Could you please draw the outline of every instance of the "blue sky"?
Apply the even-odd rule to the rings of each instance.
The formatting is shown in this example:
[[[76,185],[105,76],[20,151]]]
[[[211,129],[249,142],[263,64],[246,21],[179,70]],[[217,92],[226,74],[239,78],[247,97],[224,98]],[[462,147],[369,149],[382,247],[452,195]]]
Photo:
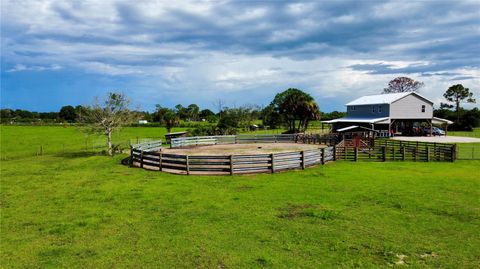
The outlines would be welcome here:
[[[58,111],[62,105],[90,104],[95,97],[102,97],[109,91],[121,91],[129,95],[135,107],[152,111],[156,103],[165,106],[196,103],[203,107],[215,108],[214,103],[221,99],[229,107],[247,104],[267,105],[275,94],[289,87],[299,88],[313,95],[323,111],[344,110],[343,104],[362,95],[380,93],[390,80],[398,76],[408,76],[426,83],[420,92],[438,105],[442,100],[442,94],[451,85],[460,83],[470,88],[480,100],[480,1],[309,1],[303,2],[281,1],[203,1],[195,2],[173,1],[46,1],[33,0],[19,1],[1,0],[1,106],[42,111]]]

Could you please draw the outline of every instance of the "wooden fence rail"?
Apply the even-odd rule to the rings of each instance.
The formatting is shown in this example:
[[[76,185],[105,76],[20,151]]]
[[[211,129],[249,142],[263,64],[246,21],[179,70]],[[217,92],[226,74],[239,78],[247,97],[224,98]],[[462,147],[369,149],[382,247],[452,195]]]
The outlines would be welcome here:
[[[131,158],[132,163],[142,168],[184,174],[230,174],[263,173],[272,173],[292,169],[303,169],[307,167],[319,164],[324,164],[334,159],[333,148],[328,148],[301,151],[266,154],[238,155],[193,155],[167,154],[160,152],[147,151],[140,149],[132,148]]]
[[[306,134],[274,134],[270,135],[268,134],[262,135],[240,134],[242,135],[218,136],[209,136],[185,137],[175,138],[171,140],[171,148],[175,148],[199,146],[223,144],[260,143],[299,143],[318,144],[333,145],[338,142],[338,137],[334,135]]]
[[[210,143],[226,143],[287,142],[318,144],[322,143],[333,146],[311,150],[265,154],[237,155],[188,155],[163,153],[159,150],[161,146],[161,141],[154,141],[132,145],[131,150],[131,164],[148,169],[184,174],[224,174],[271,173],[292,169],[303,169],[307,167],[334,161],[421,161],[425,162],[434,161],[449,161],[453,162],[456,158],[456,145],[439,143],[431,143],[396,141],[375,141],[375,145],[371,148],[339,147],[335,145],[336,138],[313,135],[241,135],[239,136],[211,137],[204,137],[172,139],[172,147],[203,145]]]
[[[340,147],[336,147],[335,156],[336,160],[357,161],[422,161],[426,162],[433,161],[447,161],[452,162],[456,159],[455,154],[456,150],[456,146],[454,145],[438,147],[431,147],[433,146],[419,144],[414,146],[408,146],[404,145],[400,146],[391,145],[387,146],[375,146],[371,148]]]

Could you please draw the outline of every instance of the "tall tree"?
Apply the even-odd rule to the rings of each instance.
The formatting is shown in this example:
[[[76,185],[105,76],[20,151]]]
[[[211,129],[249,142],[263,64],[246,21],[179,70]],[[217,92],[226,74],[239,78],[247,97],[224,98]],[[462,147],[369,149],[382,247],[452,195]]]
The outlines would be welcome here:
[[[384,94],[389,93],[414,92],[418,92],[420,88],[424,86],[423,82],[416,81],[410,78],[406,77],[398,77],[388,82],[388,87],[384,88],[383,92]]]
[[[181,104],[177,104],[175,107],[176,112],[179,118],[183,120],[187,120],[189,117],[189,113],[187,108],[182,106]]]
[[[189,114],[189,119],[194,121],[198,121],[200,110],[199,106],[195,104],[190,104],[187,108],[188,116]]]
[[[178,126],[180,121],[179,117],[178,116],[175,112],[175,111],[168,109],[163,116],[163,121],[167,130],[168,133],[170,133],[173,127]]]
[[[277,94],[271,104],[277,114],[281,116],[283,121],[288,129],[288,132],[293,133],[305,131],[308,127],[309,122],[312,120],[316,120],[320,119],[320,112],[318,106],[312,97],[308,94],[300,90],[294,88],[290,88],[278,94]],[[298,125],[296,126],[297,121]]]
[[[76,117],[76,112],[74,107],[69,105],[68,106],[64,106],[60,109],[59,113],[59,117],[64,120],[71,122],[75,121]]]
[[[95,101],[91,106],[85,107],[84,113],[81,116],[80,120],[89,125],[88,131],[105,135],[107,139],[108,155],[113,156],[112,132],[119,130],[124,126],[133,123],[139,118],[137,113],[130,111],[128,107],[130,102],[123,93],[110,92],[104,102]]]
[[[455,111],[457,115],[457,124],[460,120],[460,103],[464,102],[469,103],[474,103],[477,101],[473,98],[473,94],[474,93],[470,92],[469,88],[465,88],[462,84],[456,84],[458,85],[453,85],[447,89],[443,96],[447,99],[446,100],[455,104]]]
[[[160,106],[162,105],[157,104],[156,106],[156,110],[153,114],[153,121],[155,121],[163,124],[164,122],[164,115],[171,109],[164,107]]]

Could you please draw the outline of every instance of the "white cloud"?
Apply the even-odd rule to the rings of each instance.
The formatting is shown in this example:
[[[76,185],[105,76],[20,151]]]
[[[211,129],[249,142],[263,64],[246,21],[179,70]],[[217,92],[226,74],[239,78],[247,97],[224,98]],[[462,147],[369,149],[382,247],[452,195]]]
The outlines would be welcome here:
[[[479,67],[473,56],[480,49],[474,45],[479,33],[478,25],[470,22],[477,14],[471,7],[475,2],[450,3],[452,8],[428,2],[405,3],[394,1],[379,4],[363,3],[357,7],[336,2],[304,3],[237,2],[143,1],[134,2],[106,0],[98,1],[90,0],[77,2],[59,1],[23,1],[3,0],[2,5],[2,60],[12,66],[5,72],[44,71],[63,69],[109,76],[128,77],[142,86],[130,91],[137,96],[158,95],[159,100],[165,97],[204,100],[226,94],[228,98],[237,98],[244,91],[243,102],[262,102],[254,95],[267,96],[289,87],[303,88],[319,98],[336,98],[339,103],[360,95],[379,92],[392,78],[408,68],[417,68],[407,75],[425,82],[424,94],[439,101],[443,92],[451,84],[461,82],[470,85],[480,85]],[[379,64],[389,65],[389,74],[353,70],[347,66],[358,64]],[[458,82],[447,76],[420,77],[429,67],[435,67],[434,73],[450,72],[458,74]]]
[[[62,66],[55,64],[48,66],[27,66],[23,64],[14,64],[16,65],[12,68],[7,70],[6,72],[11,72],[30,71],[38,71],[57,70],[62,69]]]

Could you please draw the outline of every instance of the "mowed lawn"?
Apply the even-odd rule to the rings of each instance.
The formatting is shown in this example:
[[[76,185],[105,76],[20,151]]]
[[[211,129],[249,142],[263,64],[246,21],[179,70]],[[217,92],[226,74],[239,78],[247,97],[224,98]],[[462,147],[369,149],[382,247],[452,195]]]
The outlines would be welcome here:
[[[339,162],[301,171],[250,176],[179,176],[126,167],[119,164],[122,157],[88,156],[64,157],[45,156],[2,162],[1,167],[1,259],[3,268],[113,268],[124,267],[147,268],[233,268],[272,267],[278,268],[389,267],[402,260],[408,265],[429,267],[478,268],[480,255],[480,204],[479,161],[461,161],[453,163],[362,163]]]
[[[424,163],[402,162],[372,163],[338,162],[303,170],[282,173],[244,176],[180,176],[123,166],[120,161],[128,155],[106,157],[81,147],[83,134],[73,128],[53,127],[20,127],[2,126],[1,130],[0,203],[1,207],[0,254],[1,268],[259,268],[263,267],[280,268],[383,267],[480,268],[480,161],[457,161],[453,163]],[[116,135],[116,141],[164,135],[165,128],[128,128]],[[48,145],[76,142],[77,147],[33,158],[28,150],[39,142]],[[13,157],[4,159],[5,152],[13,152]]]

